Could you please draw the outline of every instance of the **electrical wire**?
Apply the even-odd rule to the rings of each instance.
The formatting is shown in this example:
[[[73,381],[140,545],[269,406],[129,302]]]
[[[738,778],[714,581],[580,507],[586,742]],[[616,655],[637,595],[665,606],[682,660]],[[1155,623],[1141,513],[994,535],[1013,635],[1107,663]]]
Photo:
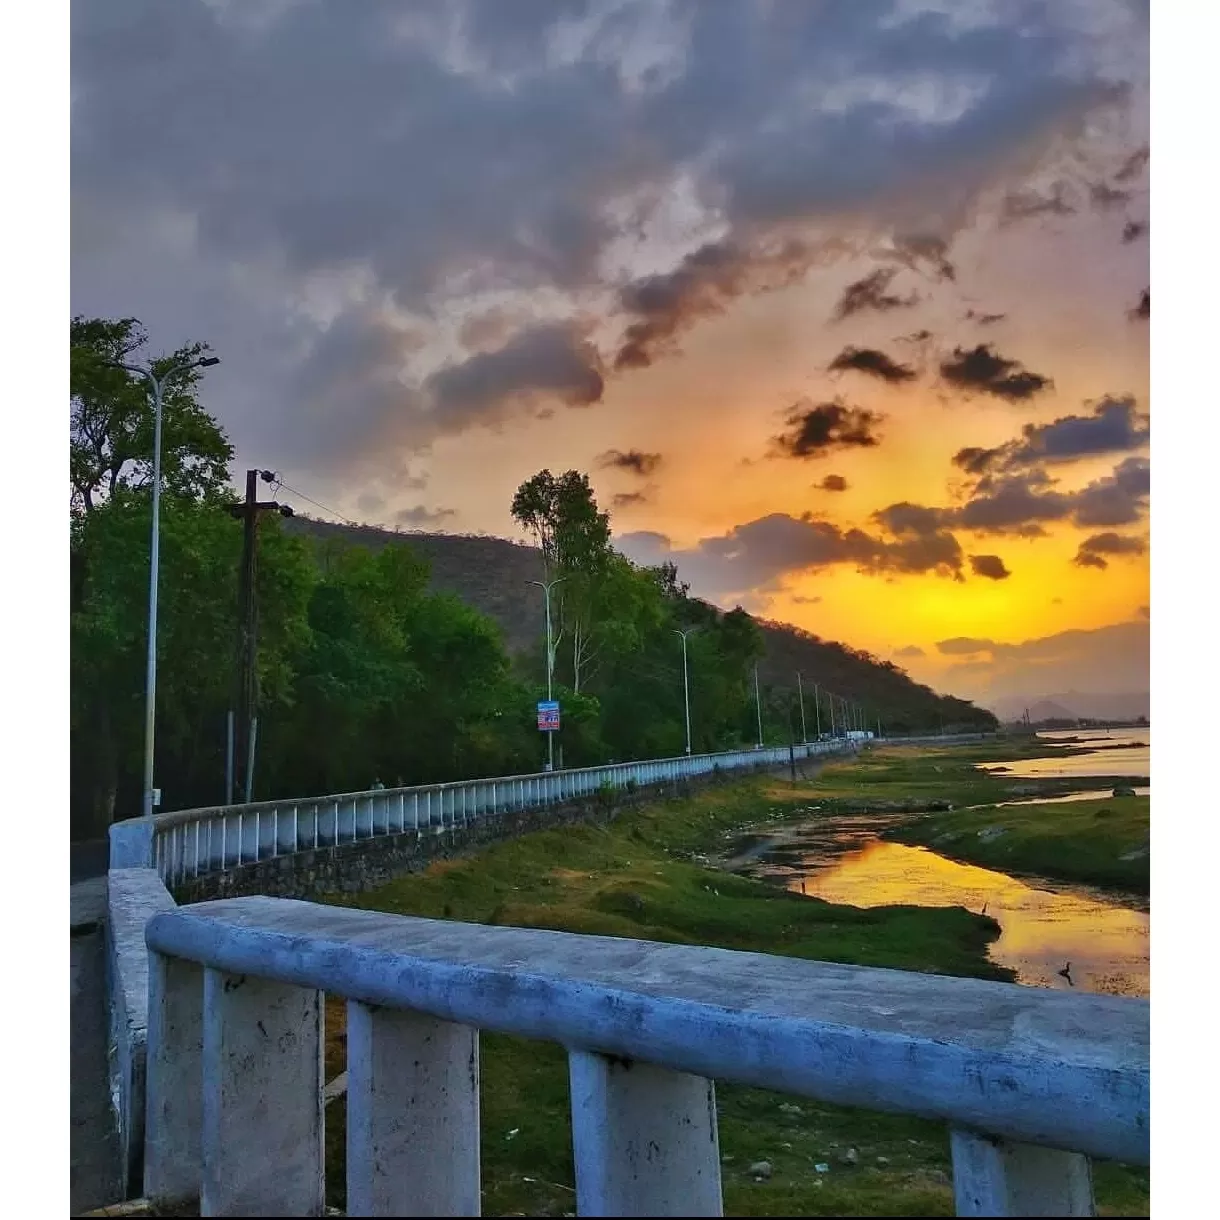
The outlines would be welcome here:
[[[273,487],[273,494],[277,495],[283,490],[336,517],[344,524],[350,526],[358,526],[357,522],[347,518],[340,512],[316,500],[284,482],[277,472],[270,472],[272,476],[271,480],[264,480],[271,482]]]

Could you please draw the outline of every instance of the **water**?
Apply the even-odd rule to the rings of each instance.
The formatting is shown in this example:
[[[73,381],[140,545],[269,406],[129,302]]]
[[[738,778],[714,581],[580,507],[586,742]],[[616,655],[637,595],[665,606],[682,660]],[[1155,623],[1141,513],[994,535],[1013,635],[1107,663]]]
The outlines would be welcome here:
[[[1070,739],[1080,739],[1082,745],[1096,743],[1096,748],[1087,753],[1072,756],[979,764],[983,769],[1003,768],[1003,773],[1019,778],[1114,776],[1150,776],[1150,730],[1136,729],[1083,730],[1038,733],[1038,739],[1061,742]]]
[[[784,884],[789,889],[836,903],[865,907],[896,904],[939,907],[958,906],[996,918],[1002,934],[989,948],[990,959],[1013,970],[1019,983],[1035,986],[1144,997],[1149,995],[1149,916],[1140,899],[1122,900],[1099,891],[1047,881],[1024,881],[986,868],[950,860],[930,850],[881,840],[878,836],[887,827],[906,820],[901,814],[823,818],[784,828],[765,838],[744,841],[733,870]],[[1024,777],[1150,774],[1147,729],[1039,734],[1050,740],[1076,736],[1098,742],[1099,748],[1091,754],[1005,763],[1007,774]],[[1067,801],[1109,795],[1110,790],[1091,790],[1054,798]],[[1070,963],[1070,981],[1059,973]]]

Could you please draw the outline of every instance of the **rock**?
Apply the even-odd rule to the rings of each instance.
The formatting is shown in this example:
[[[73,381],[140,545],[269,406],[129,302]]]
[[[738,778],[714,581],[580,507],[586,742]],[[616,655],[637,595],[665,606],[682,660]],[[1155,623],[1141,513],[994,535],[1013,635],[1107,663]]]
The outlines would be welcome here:
[[[830,1165],[824,1162],[815,1163],[814,1168],[815,1172],[819,1174],[824,1174],[830,1172]]]
[[[781,1142],[780,1147],[789,1151],[793,1150],[793,1145],[789,1142]]]
[[[803,1113],[802,1108],[798,1105],[790,1103],[781,1103],[778,1108],[780,1112],[793,1115],[800,1115]]]
[[[1114,798],[1125,797],[1134,797],[1136,794],[1134,788],[1127,786],[1116,786],[1111,793]]]
[[[840,1157],[841,1162],[847,1165],[854,1165],[858,1164],[859,1158],[858,1150],[854,1147],[849,1147]]]
[[[890,1158],[883,1156],[876,1156],[876,1164],[881,1167],[888,1166],[890,1163]]]
[[[949,801],[937,799],[927,802],[925,807],[928,812],[943,812],[950,811],[954,808]]]
[[[770,1162],[765,1160],[752,1163],[748,1170],[749,1174],[759,1180],[766,1180],[771,1178],[772,1174],[772,1166]]]
[[[992,826],[985,828],[979,831],[977,836],[982,843],[991,842],[1006,833],[1005,828]]]

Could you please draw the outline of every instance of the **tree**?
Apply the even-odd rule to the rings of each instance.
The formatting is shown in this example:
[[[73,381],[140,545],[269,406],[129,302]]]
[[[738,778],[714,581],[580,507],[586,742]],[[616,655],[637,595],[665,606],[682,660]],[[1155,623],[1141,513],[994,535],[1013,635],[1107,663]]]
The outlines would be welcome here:
[[[535,535],[543,555],[546,580],[563,577],[563,586],[556,591],[552,648],[556,649],[565,632],[571,639],[571,688],[578,693],[597,654],[598,605],[604,579],[611,564],[609,516],[598,508],[587,475],[570,469],[557,479],[546,468],[519,485],[511,506],[512,517]]]
[[[154,410],[152,390],[147,379],[113,366],[113,362],[133,362],[148,336],[138,319],[105,320],[76,317],[71,324],[70,402],[71,406],[70,477],[72,508],[88,513],[123,488],[138,489],[151,483],[154,441]],[[203,370],[189,367],[164,385],[162,408],[162,493],[195,498],[224,494],[228,487],[228,465],[234,453],[226,434],[198,402],[196,392]],[[193,343],[152,361],[153,373],[164,374],[179,363],[193,361],[210,350],[205,343]]]

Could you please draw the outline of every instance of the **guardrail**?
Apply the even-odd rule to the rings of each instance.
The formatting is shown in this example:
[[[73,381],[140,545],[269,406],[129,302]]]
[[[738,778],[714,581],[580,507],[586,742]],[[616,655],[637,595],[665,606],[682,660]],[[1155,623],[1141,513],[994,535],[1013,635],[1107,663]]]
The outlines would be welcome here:
[[[1145,1001],[682,945],[412,918],[255,896],[202,903],[154,916],[145,933],[150,954],[145,1193],[155,1206],[199,1202],[202,1215],[320,1215],[323,1205],[323,993],[347,997],[347,1213],[351,1215],[479,1215],[479,1029],[557,1041],[568,1049],[577,1212],[582,1215],[720,1215],[722,1208],[714,1084],[716,1078],[839,1104],[941,1119],[950,1125],[957,1213],[988,1216],[1093,1215],[1089,1156],[1146,1165],[1149,1155],[1149,1005]]]
[[[152,818],[151,845],[146,841],[148,826],[135,819],[112,826],[112,841],[130,835],[134,844],[112,853],[112,866],[152,864],[167,886],[264,859],[387,835],[464,827],[472,821],[516,811],[553,806],[599,793],[667,783],[724,770],[782,764],[794,753],[796,760],[854,749],[859,743],[838,740],[765,748],[502,777],[177,811]]]

